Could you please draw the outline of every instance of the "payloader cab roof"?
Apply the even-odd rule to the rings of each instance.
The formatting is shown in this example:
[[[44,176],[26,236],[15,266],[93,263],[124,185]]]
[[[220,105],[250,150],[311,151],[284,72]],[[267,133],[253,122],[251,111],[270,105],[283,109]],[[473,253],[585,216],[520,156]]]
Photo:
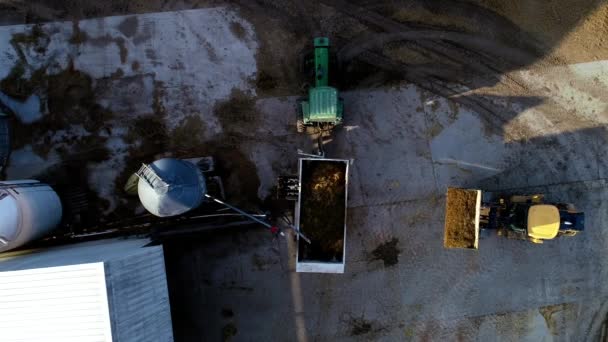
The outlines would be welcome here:
[[[558,208],[553,205],[540,204],[542,205],[534,205],[529,208],[527,222],[528,237],[529,236],[536,239],[552,239],[556,237],[558,233],[560,225],[560,216]]]

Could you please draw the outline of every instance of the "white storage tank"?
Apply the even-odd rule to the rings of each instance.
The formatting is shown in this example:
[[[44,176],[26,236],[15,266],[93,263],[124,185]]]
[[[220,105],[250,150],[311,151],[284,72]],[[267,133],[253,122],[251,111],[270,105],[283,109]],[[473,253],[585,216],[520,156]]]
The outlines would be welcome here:
[[[202,171],[194,164],[184,160],[169,158],[165,158],[156,161],[148,165],[144,164],[136,174],[139,178],[138,187],[138,194],[141,202],[145,209],[155,216],[166,217],[179,215],[198,207],[202,202],[206,193],[206,183]]]
[[[21,180],[17,181],[0,181],[0,252],[2,252],[16,248],[26,243],[42,237],[50,232],[59,225],[62,215],[62,206],[59,197],[51,187],[36,180]]]

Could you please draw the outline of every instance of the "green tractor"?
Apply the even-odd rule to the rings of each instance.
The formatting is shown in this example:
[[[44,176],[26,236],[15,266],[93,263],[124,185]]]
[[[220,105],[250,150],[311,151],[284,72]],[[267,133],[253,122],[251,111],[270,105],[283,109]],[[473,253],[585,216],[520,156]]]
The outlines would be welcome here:
[[[307,98],[299,101],[298,106],[298,113],[297,128],[298,132],[304,132],[307,126],[312,127],[330,128],[337,125],[341,124],[343,119],[343,101],[339,96],[338,90],[336,88],[329,86],[329,67],[330,63],[329,44],[329,39],[325,37],[318,37],[314,39],[314,60],[310,60],[314,63],[314,87],[309,88]]]

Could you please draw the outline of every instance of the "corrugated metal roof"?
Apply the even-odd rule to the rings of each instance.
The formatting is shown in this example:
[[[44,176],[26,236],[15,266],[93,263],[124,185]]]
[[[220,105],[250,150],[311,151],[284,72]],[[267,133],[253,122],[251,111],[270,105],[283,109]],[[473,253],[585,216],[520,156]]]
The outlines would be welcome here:
[[[49,342],[58,341],[65,342],[112,341],[111,328],[103,262],[78,265],[0,272],[0,339],[4,342]]]
[[[0,112],[0,170],[5,167],[8,161],[8,158],[10,154],[10,137],[9,124],[8,117]]]
[[[172,342],[173,338],[171,316],[163,250],[162,246],[154,246],[140,249],[139,253],[123,259],[110,261],[105,263],[106,280],[108,291],[109,303],[112,326],[113,338],[117,341]]]

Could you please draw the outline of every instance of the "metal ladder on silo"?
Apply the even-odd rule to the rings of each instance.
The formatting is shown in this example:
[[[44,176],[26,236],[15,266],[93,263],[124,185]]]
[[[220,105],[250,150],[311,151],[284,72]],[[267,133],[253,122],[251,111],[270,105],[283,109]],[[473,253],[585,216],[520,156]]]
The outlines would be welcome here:
[[[154,189],[167,189],[170,185],[164,181],[152,168],[145,164],[143,164],[140,168],[136,173],[139,179],[143,180],[147,183]]]

